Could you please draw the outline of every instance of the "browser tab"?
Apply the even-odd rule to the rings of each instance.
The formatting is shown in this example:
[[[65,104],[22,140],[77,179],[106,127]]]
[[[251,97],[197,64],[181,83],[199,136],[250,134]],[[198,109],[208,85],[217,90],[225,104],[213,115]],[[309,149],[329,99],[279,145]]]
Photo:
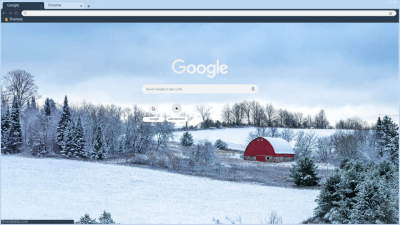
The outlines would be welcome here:
[[[44,8],[47,9],[84,9],[84,2],[45,2],[44,4]]]

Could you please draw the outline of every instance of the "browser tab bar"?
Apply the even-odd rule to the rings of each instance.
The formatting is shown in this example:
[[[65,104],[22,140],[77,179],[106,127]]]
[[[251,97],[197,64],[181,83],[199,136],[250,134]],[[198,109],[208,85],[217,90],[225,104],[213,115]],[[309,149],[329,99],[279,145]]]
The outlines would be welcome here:
[[[84,2],[45,2],[44,4],[44,8],[47,9],[84,9]]]

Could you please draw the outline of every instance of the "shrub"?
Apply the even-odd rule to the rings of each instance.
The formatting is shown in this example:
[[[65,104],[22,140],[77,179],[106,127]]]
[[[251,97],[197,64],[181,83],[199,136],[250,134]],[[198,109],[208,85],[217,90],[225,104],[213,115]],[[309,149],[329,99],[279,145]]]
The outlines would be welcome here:
[[[215,147],[212,143],[207,140],[203,141],[201,141],[193,148],[192,149],[189,156],[195,163],[198,163],[204,165],[212,165],[216,163],[218,161],[215,152]]]
[[[90,218],[89,214],[86,213],[83,217],[81,217],[79,221],[75,223],[78,224],[97,224],[99,223],[95,220],[97,219],[94,219]]]
[[[107,213],[105,210],[102,215],[99,218],[99,223],[102,224],[115,224],[115,223],[111,217],[111,213]]]
[[[220,150],[224,150],[227,149],[228,146],[226,142],[225,142],[220,139],[219,139],[214,143],[216,144],[214,144],[216,148]]]
[[[314,163],[313,160],[308,157],[301,157],[297,162],[290,170],[291,173],[290,178],[297,186],[314,186],[318,185],[321,178],[317,176],[317,172],[316,171],[317,167]]]
[[[86,213],[83,217],[81,217],[79,221],[76,222],[76,224],[115,224],[115,223],[111,217],[111,213],[107,213],[105,210],[102,215],[99,218],[99,222],[95,221],[97,220],[95,219],[90,218],[89,214]]]
[[[278,216],[278,214],[274,211],[272,211],[269,216],[268,224],[282,224],[282,217]]]
[[[186,147],[188,147],[192,146],[194,142],[193,139],[192,135],[188,132],[185,132],[182,136],[180,140],[181,144]]]

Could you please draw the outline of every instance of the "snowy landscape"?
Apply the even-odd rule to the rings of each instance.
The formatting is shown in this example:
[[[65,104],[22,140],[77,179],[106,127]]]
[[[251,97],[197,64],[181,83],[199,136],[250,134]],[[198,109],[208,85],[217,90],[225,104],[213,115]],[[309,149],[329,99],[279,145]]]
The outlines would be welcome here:
[[[213,218],[228,222],[225,217],[235,220],[241,219],[244,224],[257,224],[267,220],[270,213],[275,210],[283,219],[284,224],[295,224],[311,217],[316,206],[315,200],[319,190],[302,190],[291,188],[283,188],[218,181],[205,178],[188,176],[153,170],[91,162],[84,162],[61,159],[44,159],[26,158],[2,155],[1,160],[1,217],[9,219],[72,219],[76,221],[85,213],[92,215],[100,214],[104,210],[111,212],[114,220],[122,224],[155,224],[159,223],[168,224],[207,224],[214,223]]]
[[[108,223],[133,224],[284,224],[310,223],[315,224],[399,224],[399,177],[398,38],[388,39],[398,36],[398,24],[268,24],[264,23],[246,24],[171,24],[167,23],[157,24],[32,24],[13,27],[7,22],[2,28],[2,40],[7,44],[2,50],[8,57],[2,58],[1,91],[1,220],[68,219],[81,224]],[[246,84],[252,81],[260,90],[243,94],[147,94],[142,88],[149,84],[199,84],[203,85]],[[211,78],[205,73],[189,72],[189,68],[219,61],[229,72]],[[178,59],[184,60],[188,70],[181,74],[173,72],[170,64]],[[59,48],[59,39],[69,48]],[[21,56],[19,49],[30,49]],[[185,121],[178,124],[167,121]]]

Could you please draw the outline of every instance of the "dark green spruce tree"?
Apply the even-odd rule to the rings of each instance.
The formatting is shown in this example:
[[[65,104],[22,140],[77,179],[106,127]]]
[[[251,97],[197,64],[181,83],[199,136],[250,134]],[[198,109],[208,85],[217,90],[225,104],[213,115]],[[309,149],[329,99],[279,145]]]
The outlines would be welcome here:
[[[91,156],[93,159],[102,160],[107,158],[105,147],[103,140],[103,137],[101,127],[98,125],[95,132],[95,136],[93,150]]]
[[[9,134],[10,124],[10,114],[9,107],[7,106],[1,108],[6,112],[2,112],[1,117],[1,151],[2,153],[6,153],[7,151],[7,143]]]
[[[46,98],[44,108],[45,116],[48,117],[51,115],[51,107],[49,98]]]
[[[62,156],[69,158],[70,157],[75,156],[76,149],[75,136],[75,126],[72,120],[68,125],[64,133],[64,138],[63,142],[62,149],[60,152]]]
[[[77,124],[75,128],[75,144],[76,146],[74,155],[82,158],[86,157],[85,150],[85,144],[84,131],[82,125],[81,119],[79,116]]]
[[[377,141],[377,145],[378,154],[380,157],[384,157],[389,160],[396,164],[398,164],[399,151],[399,128],[397,124],[388,116],[384,116],[383,120],[381,121],[379,117],[378,120],[376,127]]]
[[[57,132],[56,130],[57,138],[57,143],[61,148],[64,144],[65,132],[69,123],[71,122],[71,116],[70,109],[69,109],[67,96],[65,96],[63,108],[61,117],[57,127]]]
[[[316,171],[317,167],[312,159],[306,156],[300,158],[295,165],[294,164],[290,170],[291,174],[290,175],[290,179],[298,186],[314,186],[318,185],[321,178],[318,175]]]
[[[20,148],[22,145],[22,136],[20,118],[20,112],[17,99],[18,98],[14,97],[10,116],[9,121],[10,125],[7,143],[6,144],[7,151],[5,152],[12,153],[18,153],[20,152]]]

